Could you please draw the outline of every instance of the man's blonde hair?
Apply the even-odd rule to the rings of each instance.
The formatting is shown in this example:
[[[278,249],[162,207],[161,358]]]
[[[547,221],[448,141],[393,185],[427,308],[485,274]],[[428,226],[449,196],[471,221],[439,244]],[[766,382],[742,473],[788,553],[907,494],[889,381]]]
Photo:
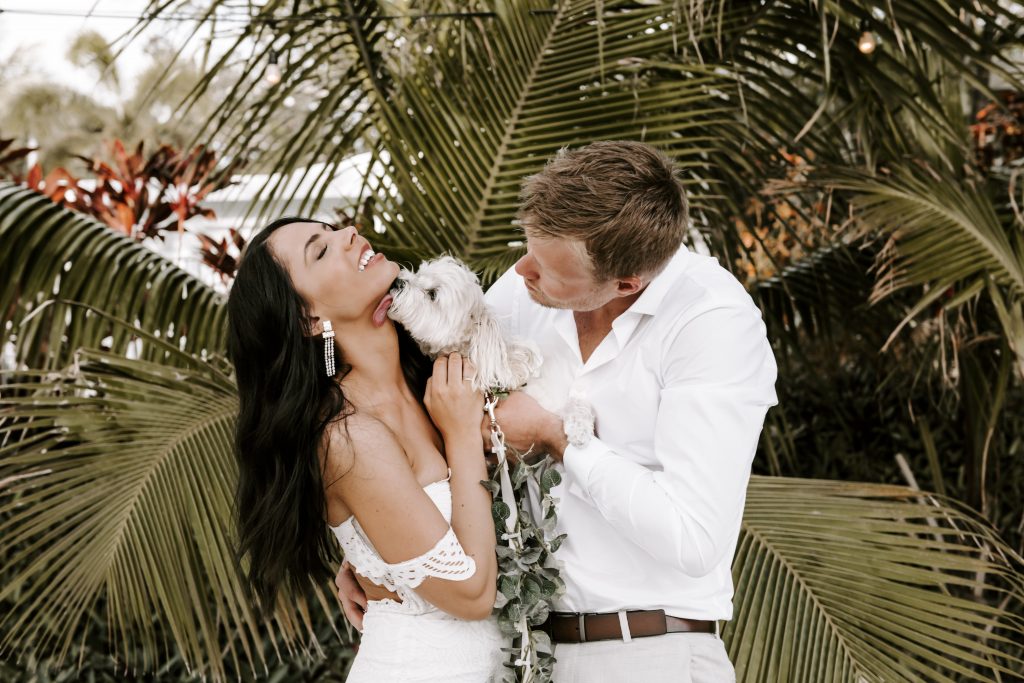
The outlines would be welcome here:
[[[537,174],[525,179],[520,196],[521,201],[517,217],[528,234],[577,241],[583,244],[598,281],[631,276],[652,276],[659,272],[680,247],[688,224],[688,204],[675,165],[665,154],[647,144],[625,141],[602,141],[574,150],[563,149]]]

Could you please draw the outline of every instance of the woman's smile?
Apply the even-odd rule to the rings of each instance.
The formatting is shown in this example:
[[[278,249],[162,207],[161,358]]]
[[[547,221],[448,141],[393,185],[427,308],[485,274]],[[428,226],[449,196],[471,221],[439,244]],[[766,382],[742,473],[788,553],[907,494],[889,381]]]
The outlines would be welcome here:
[[[398,265],[391,262],[381,253],[375,251],[367,240],[351,226],[339,229],[326,224],[301,222],[284,226],[269,238],[270,246],[291,277],[295,289],[310,306],[313,317],[331,320],[337,325],[347,321],[365,320],[368,314],[374,326],[384,325],[390,300],[387,294],[399,270]]]

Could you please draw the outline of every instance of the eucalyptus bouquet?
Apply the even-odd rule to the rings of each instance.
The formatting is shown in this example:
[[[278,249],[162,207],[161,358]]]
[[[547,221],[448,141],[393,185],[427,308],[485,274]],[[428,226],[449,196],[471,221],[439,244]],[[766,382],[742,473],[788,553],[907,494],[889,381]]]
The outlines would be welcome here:
[[[498,611],[498,623],[503,632],[513,638],[501,683],[546,683],[550,681],[554,662],[553,648],[548,634],[538,628],[547,618],[553,601],[566,591],[553,556],[565,538],[565,534],[555,535],[557,499],[549,492],[561,482],[561,476],[547,456],[529,465],[521,458],[512,466],[507,459],[504,438],[491,410],[491,440],[497,462],[488,481],[483,482],[494,498],[492,512],[496,531],[498,563],[498,593],[495,607]],[[540,519],[536,521],[529,504],[531,483],[539,495]]]

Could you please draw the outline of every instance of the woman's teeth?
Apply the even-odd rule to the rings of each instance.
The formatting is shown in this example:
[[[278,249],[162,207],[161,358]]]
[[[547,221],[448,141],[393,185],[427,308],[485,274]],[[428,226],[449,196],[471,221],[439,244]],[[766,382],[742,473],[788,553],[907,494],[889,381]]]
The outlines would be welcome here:
[[[365,268],[369,261],[376,253],[371,249],[367,249],[362,255],[360,259],[358,269],[361,273]]]

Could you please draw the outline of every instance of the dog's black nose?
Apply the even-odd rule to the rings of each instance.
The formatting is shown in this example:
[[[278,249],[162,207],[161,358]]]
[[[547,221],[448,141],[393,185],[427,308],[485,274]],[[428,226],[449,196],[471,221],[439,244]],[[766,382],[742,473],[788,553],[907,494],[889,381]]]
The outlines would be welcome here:
[[[392,285],[392,289],[395,289],[399,290],[404,289],[407,283],[403,278],[397,278]]]

